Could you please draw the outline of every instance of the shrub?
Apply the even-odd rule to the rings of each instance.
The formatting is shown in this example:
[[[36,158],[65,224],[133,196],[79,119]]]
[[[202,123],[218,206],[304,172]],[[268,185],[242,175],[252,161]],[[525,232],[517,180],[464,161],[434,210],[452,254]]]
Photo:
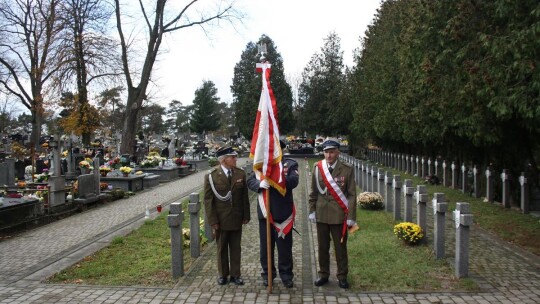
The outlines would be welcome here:
[[[357,204],[362,208],[368,210],[379,210],[384,208],[383,197],[377,192],[361,192],[357,197]]]

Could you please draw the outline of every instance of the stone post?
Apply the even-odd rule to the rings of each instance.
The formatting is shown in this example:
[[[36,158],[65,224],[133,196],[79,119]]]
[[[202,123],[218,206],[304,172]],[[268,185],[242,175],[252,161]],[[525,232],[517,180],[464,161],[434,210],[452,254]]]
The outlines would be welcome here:
[[[520,203],[521,209],[523,214],[527,214],[530,212],[529,207],[530,202],[529,199],[529,186],[527,182],[527,179],[525,175],[525,172],[522,172],[519,178],[519,183],[521,187]]]
[[[396,221],[401,219],[401,190],[402,184],[400,175],[394,175],[393,182],[393,187],[394,191],[393,195],[394,209],[394,220],[397,220]]]
[[[423,180],[426,176],[426,170],[425,165],[426,167],[426,162],[425,157],[421,157],[421,176],[418,177],[421,177]]]
[[[15,175],[16,177],[15,170],[15,159],[11,158],[6,158],[5,161],[7,169],[6,176],[5,175],[6,181],[6,185],[10,186],[8,187],[13,187],[15,183]]]
[[[360,165],[361,161],[357,159],[356,159],[354,163],[355,165],[355,177],[356,185],[361,188],[361,178],[362,178],[361,174]]]
[[[416,170],[415,172],[417,173],[415,173],[417,177],[420,177],[421,170],[420,169],[420,159],[417,155],[416,158],[416,164],[415,166]]]
[[[410,155],[410,174],[414,176],[415,172],[414,161],[414,156],[412,155]]]
[[[190,202],[188,205],[188,210],[190,217],[190,249],[191,257],[196,258],[200,256],[200,223],[199,225],[200,219],[199,212],[201,208],[201,204],[199,200],[199,196],[198,193],[191,193],[190,196]]]
[[[435,255],[437,259],[441,259],[445,257],[445,215],[449,204],[445,202],[444,193],[434,193],[434,197],[432,201],[433,206],[434,220],[434,249]]]
[[[476,165],[474,165],[473,170],[473,193],[473,197],[478,198],[479,196],[479,190],[478,175],[478,171],[476,167]]]
[[[452,189],[456,189],[457,187],[457,179],[456,166],[454,161],[452,161],[451,168],[451,187]]]
[[[439,164],[438,159],[435,159],[434,164],[434,175],[438,177],[439,173],[438,170],[439,172],[438,168]]]
[[[392,176],[390,171],[386,171],[385,181],[386,185],[385,198],[385,211],[390,212],[394,211],[393,210],[392,197],[391,199],[392,193]]]
[[[494,198],[493,183],[493,179],[492,175],[491,168],[488,166],[485,172],[486,180],[486,200],[489,202],[493,202]]]
[[[171,231],[171,244],[172,266],[172,275],[174,279],[184,275],[183,247],[182,223],[183,223],[184,216],[181,203],[172,203],[170,206],[169,214],[167,218],[167,221]]]
[[[467,168],[464,162],[461,167],[461,180],[462,178],[461,185],[461,189],[462,193],[467,193],[468,189],[467,188],[467,179],[468,181],[467,172]]]
[[[505,208],[510,208],[510,197],[509,192],[510,194],[509,179],[508,169],[503,169],[503,172],[501,173],[502,187],[502,206]]]
[[[422,228],[427,240],[427,209],[427,203],[428,199],[427,190],[425,185],[417,185],[416,197],[417,201],[417,224]]]
[[[366,190],[364,191],[371,192],[371,164],[368,164],[366,168]]]
[[[405,158],[406,169],[404,170],[406,170],[405,173],[408,174],[409,174],[410,170],[409,155],[406,155]]]
[[[372,166],[372,172],[371,170],[372,175],[371,186],[371,192],[377,192],[378,176],[377,178],[378,169],[376,166]]]
[[[362,181],[361,188],[363,192],[367,192],[367,163],[362,162],[361,168],[362,172]]]
[[[428,173],[427,172],[428,176],[432,176],[433,175],[432,170],[432,162],[431,158],[428,158],[427,162],[428,170],[427,169]]]
[[[93,192],[99,194],[101,193],[100,184],[99,160],[98,158],[94,158],[92,162],[93,164],[92,166],[94,167],[93,172],[94,179],[95,183],[94,182],[95,188],[95,192]]]
[[[403,190],[404,204],[404,221],[407,222],[412,222],[413,219],[412,214],[413,210],[412,205],[412,198],[414,193],[414,189],[412,186],[412,180],[408,179],[405,179],[403,183],[403,187],[404,191]]]
[[[385,174],[384,169],[380,168],[378,170],[378,187],[377,192],[382,195],[384,192],[385,184],[384,177],[385,179]]]
[[[473,222],[473,216],[474,215],[470,214],[469,203],[457,202],[456,205],[456,209],[454,212],[454,218],[456,230],[455,253],[455,274],[457,278],[468,277],[469,259],[469,239],[470,227]]]
[[[449,186],[448,185],[447,171],[446,169],[447,167],[446,162],[444,159],[442,164],[443,172],[442,176],[443,175],[442,177],[443,183],[442,185],[445,187]]]

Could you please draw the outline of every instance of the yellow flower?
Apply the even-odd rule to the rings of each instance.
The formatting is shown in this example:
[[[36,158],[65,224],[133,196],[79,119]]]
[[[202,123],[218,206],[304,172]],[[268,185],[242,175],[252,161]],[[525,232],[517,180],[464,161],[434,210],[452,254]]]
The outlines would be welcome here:
[[[397,237],[405,242],[410,245],[414,245],[419,243],[423,239],[424,235],[422,228],[418,225],[414,223],[408,222],[403,222],[394,226],[394,233]]]
[[[131,173],[132,169],[133,168],[129,167],[123,166],[122,168],[121,166],[119,170],[123,173],[129,173],[127,174]]]

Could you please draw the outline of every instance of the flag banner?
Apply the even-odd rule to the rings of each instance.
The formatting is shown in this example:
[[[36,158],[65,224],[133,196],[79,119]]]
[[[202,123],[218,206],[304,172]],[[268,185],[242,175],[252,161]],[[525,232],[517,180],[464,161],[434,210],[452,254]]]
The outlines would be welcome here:
[[[285,195],[286,191],[285,181],[283,177],[283,168],[281,163],[282,157],[282,152],[279,141],[279,127],[277,115],[277,104],[270,83],[271,65],[267,62],[257,64],[257,71],[262,73],[262,90],[254,127],[250,152],[250,156],[253,160],[253,169],[260,181],[266,179],[271,185],[283,195]]]

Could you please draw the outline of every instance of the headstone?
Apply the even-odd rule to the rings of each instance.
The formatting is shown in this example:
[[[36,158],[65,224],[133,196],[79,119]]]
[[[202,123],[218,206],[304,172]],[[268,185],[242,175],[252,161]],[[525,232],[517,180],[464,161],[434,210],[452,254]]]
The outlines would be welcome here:
[[[376,192],[377,191],[378,177],[377,178],[378,168],[376,166],[372,166],[372,178],[370,191],[372,192]]]
[[[385,174],[384,169],[380,168],[378,170],[378,184],[377,191],[380,195],[381,194],[384,192],[385,186],[385,180],[384,182]]]
[[[427,173],[426,167],[426,163],[427,165],[425,158],[426,157],[421,157],[421,176],[420,176],[422,179],[426,177],[426,171]]]
[[[478,177],[478,171],[476,167],[476,165],[474,165],[472,173],[473,173],[473,193],[472,191],[473,197],[478,198],[480,194],[479,188]]]
[[[509,192],[510,194],[509,174],[507,169],[503,169],[503,172],[501,173],[502,187],[502,206],[506,208],[510,208],[510,197]]]
[[[467,175],[467,168],[465,165],[465,163],[463,163],[461,167],[461,191],[462,193],[466,193],[468,192],[467,181],[468,180]]]
[[[184,216],[181,203],[171,203],[167,220],[169,226],[171,231],[171,235],[172,275],[174,279],[184,275],[183,247],[183,236],[182,229]]]
[[[190,196],[190,202],[188,205],[188,210],[190,217],[190,249],[191,257],[196,258],[200,256],[200,247],[201,247],[199,234],[200,232],[200,219],[199,212],[201,208],[201,204],[199,200],[199,193],[191,193]]]
[[[529,198],[529,188],[525,174],[525,172],[522,172],[520,178],[519,176],[519,181],[521,189],[520,202],[521,209],[523,214],[528,214],[529,212],[529,203],[530,205]]]
[[[417,155],[416,157],[416,161],[415,166],[416,170],[415,171],[415,176],[420,177],[421,172],[420,167],[420,159]]]
[[[438,168],[439,164],[438,159],[435,159],[434,164],[434,175],[438,177],[439,177],[439,172]]]
[[[385,206],[385,211],[388,212],[392,212],[394,209],[394,205],[392,202],[392,192],[393,194],[392,187],[392,172],[388,171],[386,171],[386,176],[384,177],[384,181],[386,184],[386,190],[384,194]]]
[[[432,201],[433,206],[434,220],[434,249],[435,255],[437,259],[441,259],[445,257],[445,217],[448,205],[449,204],[445,202],[444,193],[434,193],[434,197]]]
[[[451,187],[452,189],[456,189],[457,187],[457,179],[456,166],[454,162],[455,161],[452,161],[451,168]]]
[[[53,175],[48,178],[49,194],[49,208],[52,208],[66,204],[65,187],[65,176],[57,176]]]
[[[455,253],[455,274],[457,278],[468,277],[469,259],[469,241],[470,227],[473,222],[473,216],[470,212],[469,203],[457,202],[456,205],[456,209],[454,212],[454,218],[456,230]]]
[[[413,200],[414,189],[412,185],[412,180],[408,179],[405,179],[403,183],[403,187],[404,189],[403,193],[404,199],[404,221],[407,222],[412,222],[413,218],[412,213],[413,215],[412,198]]]
[[[428,170],[428,176],[432,176],[433,175],[432,172],[432,162],[431,158],[428,158],[427,162]]]
[[[417,185],[416,197],[417,201],[417,223],[424,231],[424,233],[427,239],[428,232],[427,234],[427,219],[426,221],[427,213],[426,206],[428,198],[426,186],[424,185]]]
[[[393,189],[394,193],[393,197],[394,215],[394,220],[397,220],[396,221],[401,219],[401,190],[402,184],[400,175],[394,175],[393,182]]]
[[[485,172],[486,180],[486,198],[487,202],[492,202],[494,201],[493,178],[491,168],[488,166]]]
[[[448,186],[448,180],[447,176],[448,176],[446,168],[447,168],[446,162],[444,159],[442,164],[443,172],[443,186],[446,187]]]

